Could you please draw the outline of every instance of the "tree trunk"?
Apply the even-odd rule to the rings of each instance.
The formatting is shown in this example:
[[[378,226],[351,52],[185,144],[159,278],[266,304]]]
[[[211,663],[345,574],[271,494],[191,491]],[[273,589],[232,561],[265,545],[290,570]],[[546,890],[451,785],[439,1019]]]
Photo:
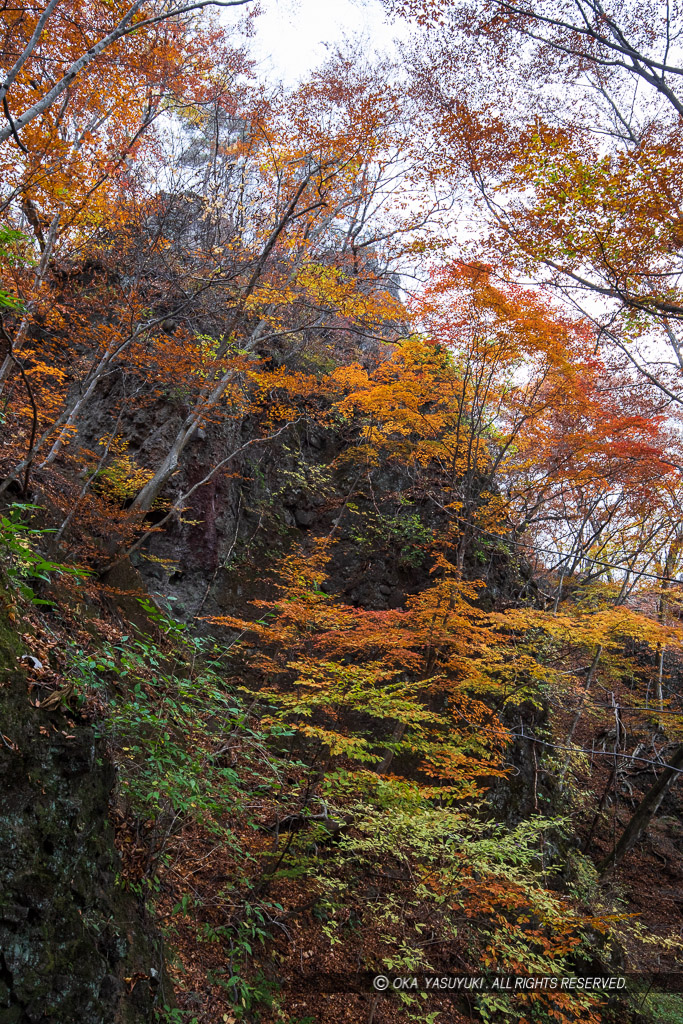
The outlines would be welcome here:
[[[680,744],[675,750],[671,759],[650,790],[645,794],[621,836],[612,853],[602,860],[597,867],[598,873],[601,875],[618,866],[626,855],[639,839],[647,827],[650,821],[659,808],[668,789],[683,767],[683,744]]]
[[[383,760],[372,769],[379,775],[386,774],[393,760],[395,751],[391,748],[387,748]],[[401,741],[406,729],[406,723],[400,722],[396,722],[391,737],[392,743],[397,743]]]
[[[14,363],[13,357],[17,356],[25,343],[32,320],[32,315],[35,308],[38,296],[45,279],[56,239],[61,213],[61,205],[52,219],[39,264],[33,282],[32,296],[26,305],[25,311],[11,346],[11,351],[5,358],[0,368],[0,394],[2,394],[6,380]]]
[[[567,747],[571,744],[575,732],[580,720],[589,695],[594,676],[600,660],[603,648],[603,644],[599,644],[596,649],[592,662],[588,670],[584,686],[584,694],[580,705],[573,720],[565,741]]]

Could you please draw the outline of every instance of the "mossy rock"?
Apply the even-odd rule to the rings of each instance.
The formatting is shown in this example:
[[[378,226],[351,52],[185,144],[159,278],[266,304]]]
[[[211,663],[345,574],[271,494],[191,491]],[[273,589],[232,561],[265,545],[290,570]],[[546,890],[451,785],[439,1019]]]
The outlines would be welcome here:
[[[0,882],[0,1024],[141,1024],[154,1019],[155,1005],[172,1002],[165,979],[161,943],[139,901],[117,883],[120,866],[108,813],[116,773],[88,724],[77,721],[73,728],[61,711],[45,712],[30,704],[25,677],[17,668],[20,644],[6,613],[6,594],[0,598],[0,696]]]

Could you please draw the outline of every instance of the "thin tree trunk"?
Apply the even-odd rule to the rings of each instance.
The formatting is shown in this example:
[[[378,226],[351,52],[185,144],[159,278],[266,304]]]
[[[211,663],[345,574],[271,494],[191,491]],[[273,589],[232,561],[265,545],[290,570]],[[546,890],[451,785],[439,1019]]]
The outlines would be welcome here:
[[[589,850],[591,841],[596,827],[600,817],[604,809],[611,787],[616,775],[617,769],[615,765],[612,769],[593,819],[588,833],[582,847],[582,852],[585,853]]]
[[[598,874],[602,875],[617,867],[640,838],[659,808],[666,793],[673,781],[683,771],[683,743],[676,748],[672,757],[654,784],[643,797],[612,852],[597,865]]]
[[[664,656],[665,649],[662,645],[660,649],[657,679],[656,690],[656,696],[660,713],[660,715],[663,711],[663,678]]]
[[[206,417],[222,397],[235,376],[236,371],[230,369],[214,384],[209,383],[180,427],[171,447],[154,475],[140,491],[131,506],[136,511],[149,511],[166,484],[175,473],[179,465],[182,455],[196,428],[202,425]],[[275,226],[257,259],[255,267],[226,327],[224,340],[215,353],[217,362],[225,355],[246,306],[248,298],[253,294],[264,271],[273,248],[284,231],[301,213],[296,212],[297,206],[314,174],[327,169],[327,165],[318,165],[306,174]],[[255,348],[267,321],[263,318],[252,332],[242,350],[248,352]],[[289,279],[293,279],[304,255],[303,247],[293,264]],[[302,212],[326,205],[323,200]]]
[[[565,741],[566,745],[570,745],[584,709],[592,683],[603,649],[603,645],[601,643],[597,648],[586,678],[583,698],[575,716]]]
[[[143,5],[143,0],[135,0],[116,26],[67,67],[64,74],[37,102],[12,119],[12,124],[6,128],[0,127],[0,144],[6,141],[34,119],[43,115],[70,86],[85,68],[119,40],[133,33],[139,33],[145,29],[188,13],[210,7],[237,7],[246,5],[251,0],[196,0],[186,3],[169,4],[161,13],[154,13],[136,23],[134,17]],[[0,85],[0,104],[5,97],[12,81],[28,58],[32,55],[50,16],[56,6],[55,0],[51,0],[38,22],[31,39],[13,67],[9,69],[8,81],[3,74],[3,81]]]
[[[381,776],[387,772],[393,760],[395,751],[389,747],[385,752],[384,758],[379,764],[375,766],[374,771]],[[396,722],[391,737],[392,743],[397,743],[401,741],[406,729],[406,724],[402,722]]]
[[[33,288],[33,295],[26,306],[25,311],[12,343],[12,354],[16,357],[24,345],[32,319],[33,310],[35,309],[38,293],[42,287],[46,274],[56,238],[61,212],[61,207],[52,219],[39,264],[34,277]],[[4,384],[14,363],[12,356],[8,354],[0,367],[0,396],[4,388]]]

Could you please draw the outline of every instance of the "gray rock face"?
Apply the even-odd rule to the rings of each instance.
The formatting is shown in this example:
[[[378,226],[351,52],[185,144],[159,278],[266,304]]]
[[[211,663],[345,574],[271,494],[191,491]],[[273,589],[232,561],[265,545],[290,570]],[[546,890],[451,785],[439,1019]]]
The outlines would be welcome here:
[[[161,948],[135,898],[117,885],[119,863],[108,818],[109,799],[115,779],[113,766],[105,760],[91,727],[77,721],[72,729],[61,711],[46,712],[31,707],[24,678],[14,671],[17,663],[10,630],[0,623],[0,850],[0,1024],[139,1024],[152,1020],[154,1003],[170,1001],[170,992],[162,992],[163,969]]]

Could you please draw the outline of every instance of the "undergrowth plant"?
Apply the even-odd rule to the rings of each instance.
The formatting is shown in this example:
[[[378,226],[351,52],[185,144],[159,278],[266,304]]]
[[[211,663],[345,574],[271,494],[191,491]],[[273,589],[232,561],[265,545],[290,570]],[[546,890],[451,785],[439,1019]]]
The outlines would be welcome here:
[[[332,815],[340,809],[354,822],[331,851],[328,845],[312,847],[310,835],[291,847],[283,870],[304,862],[324,915],[323,931],[332,947],[351,941],[350,925],[377,940],[369,943],[364,965],[367,970],[395,975],[477,973],[491,980],[498,975],[572,975],[582,955],[595,955],[596,935],[602,943],[608,922],[579,912],[569,899],[551,888],[558,866],[544,862],[543,850],[549,836],[556,840],[569,826],[565,819],[537,816],[512,827],[485,819],[482,804],[463,807],[436,806],[422,795],[419,786],[400,779],[377,777],[370,771],[338,772],[330,774],[324,787]],[[478,1017],[490,1022],[599,1022],[600,999],[592,994],[545,991],[528,993],[475,993]],[[414,1012],[421,1004],[425,993],[396,993]]]
[[[39,506],[26,503],[11,502],[0,516],[0,556],[9,587],[18,597],[35,605],[50,605],[52,601],[37,596],[34,589],[38,582],[49,583],[56,577],[65,576],[77,581],[87,578],[89,571],[83,567],[52,560],[41,552],[39,544],[40,539],[54,532],[52,529],[35,526],[32,521],[41,510]]]
[[[137,632],[104,643],[96,653],[74,646],[69,655],[70,675],[83,701],[93,695],[107,702],[107,710],[100,727],[112,749],[118,765],[121,792],[138,816],[142,816],[158,832],[157,857],[162,855],[167,841],[189,819],[226,840],[231,835],[226,820],[240,806],[258,780],[272,784],[279,772],[275,761],[264,754],[261,733],[253,724],[243,696],[224,682],[225,665],[219,647],[210,639],[194,636],[186,627],[155,608],[149,601],[140,601],[158,635]],[[236,767],[239,748],[239,772]]]
[[[229,953],[230,970],[215,973],[214,983],[229,990],[238,1015],[270,997],[268,984],[245,969],[269,935],[269,926],[283,907],[259,893],[252,875],[258,876],[258,864],[243,835],[258,827],[257,814],[264,799],[278,789],[282,769],[255,717],[255,705],[226,680],[225,651],[211,638],[199,637],[145,600],[140,602],[149,619],[149,633],[137,631],[103,643],[95,651],[74,645],[69,652],[69,674],[82,707],[95,703],[99,708],[98,728],[118,768],[118,803],[123,805],[130,826],[122,828],[125,863],[127,846],[134,847],[133,833],[143,836],[145,864],[126,874],[125,884],[159,901],[168,892],[175,893],[167,927],[171,939],[180,927],[190,930],[198,943],[220,943]],[[221,850],[232,866],[231,882],[213,892],[209,902],[192,885],[182,893],[173,877],[199,835],[214,852]]]

